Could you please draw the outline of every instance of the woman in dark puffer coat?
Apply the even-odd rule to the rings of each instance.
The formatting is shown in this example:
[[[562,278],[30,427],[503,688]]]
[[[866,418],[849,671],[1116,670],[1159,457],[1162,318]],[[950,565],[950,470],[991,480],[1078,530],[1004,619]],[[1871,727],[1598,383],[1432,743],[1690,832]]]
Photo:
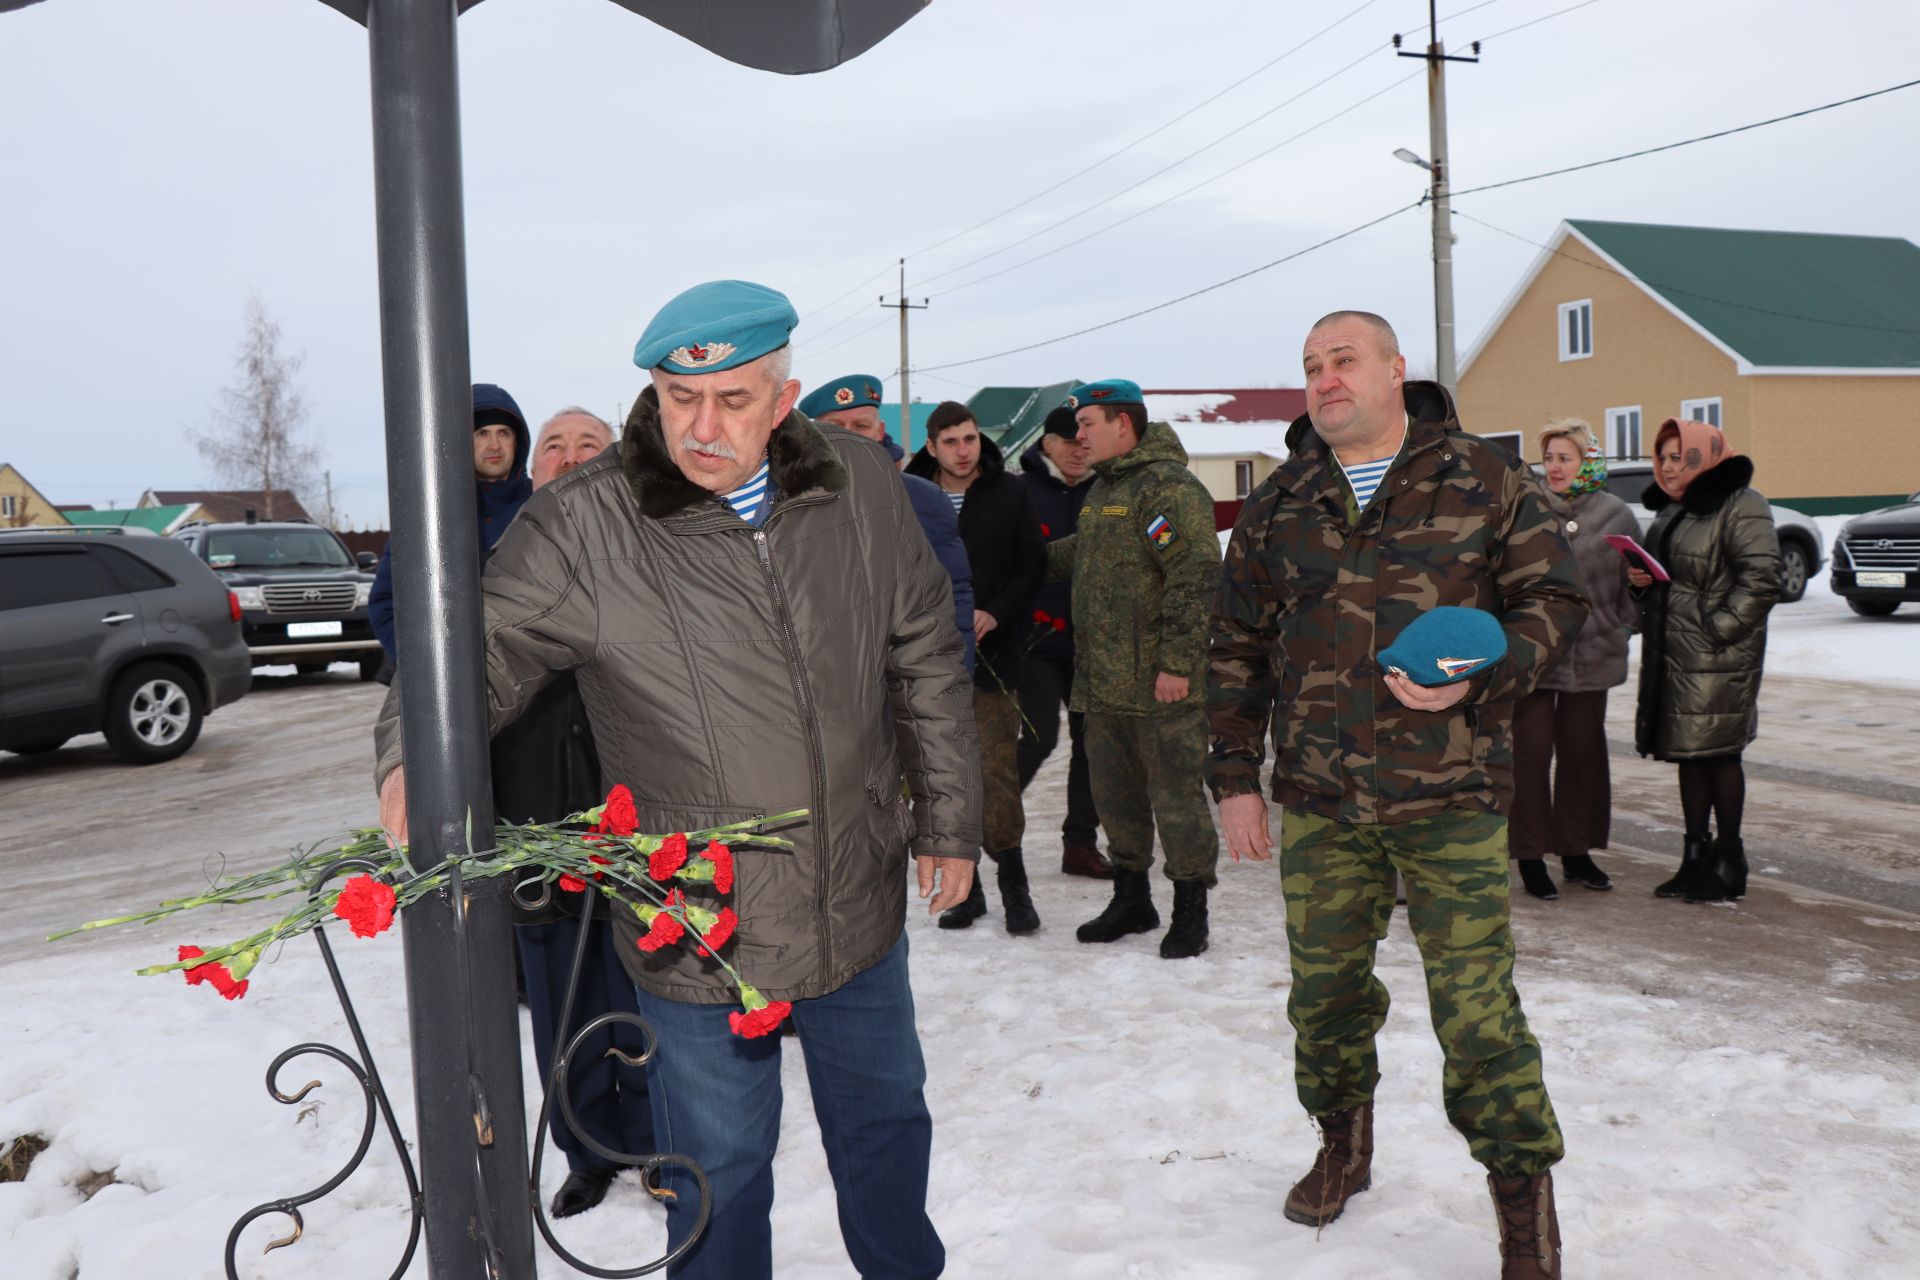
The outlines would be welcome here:
[[[1643,615],[1643,648],[1636,725],[1636,748],[1641,755],[1678,763],[1685,828],[1684,853],[1679,873],[1656,888],[1657,895],[1700,902],[1744,897],[1748,869],[1739,832],[1745,791],[1741,753],[1757,734],[1757,700],[1765,651],[1767,614],[1778,597],[1779,553],[1769,502],[1750,485],[1755,468],[1710,424],[1669,420],[1662,425],[1655,441],[1657,487],[1649,489],[1645,505],[1658,512],[1645,544],[1673,581],[1659,584],[1637,567],[1628,574]]]

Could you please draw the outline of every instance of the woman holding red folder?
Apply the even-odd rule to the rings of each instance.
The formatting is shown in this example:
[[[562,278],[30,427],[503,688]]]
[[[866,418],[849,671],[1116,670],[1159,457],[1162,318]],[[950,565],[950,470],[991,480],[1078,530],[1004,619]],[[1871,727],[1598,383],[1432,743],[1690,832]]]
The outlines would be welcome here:
[[[1746,789],[1741,754],[1757,734],[1757,700],[1766,643],[1766,618],[1779,593],[1779,552],[1769,504],[1751,485],[1754,464],[1734,450],[1719,429],[1706,423],[1668,419],[1655,437],[1656,487],[1648,490],[1645,505],[1658,513],[1647,536],[1646,547],[1666,569],[1672,581],[1660,584],[1638,567],[1628,573],[1642,610],[1644,637],[1636,725],[1636,748],[1641,755],[1678,763],[1685,832],[1682,864],[1676,875],[1656,888],[1657,895],[1695,902],[1739,899],[1746,892],[1747,864],[1739,832]]]
[[[1587,620],[1564,658],[1541,677],[1535,691],[1517,701],[1514,719],[1515,796],[1510,818],[1509,843],[1527,893],[1539,899],[1557,900],[1558,891],[1544,858],[1557,853],[1566,880],[1598,891],[1612,888],[1611,881],[1591,857],[1591,850],[1608,846],[1610,826],[1611,785],[1605,722],[1608,691],[1628,678],[1628,636],[1638,621],[1621,556],[1606,540],[1608,534],[1638,535],[1638,522],[1624,502],[1606,491],[1606,461],[1587,422],[1569,417],[1549,424],[1540,436],[1549,506],[1560,516],[1590,608]]]

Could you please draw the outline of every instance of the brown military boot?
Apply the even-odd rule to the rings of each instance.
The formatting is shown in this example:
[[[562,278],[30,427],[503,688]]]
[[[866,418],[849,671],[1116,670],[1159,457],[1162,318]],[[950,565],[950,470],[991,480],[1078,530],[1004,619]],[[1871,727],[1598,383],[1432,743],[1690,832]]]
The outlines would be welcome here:
[[[1322,1143],[1312,1169],[1291,1190],[1282,1209],[1285,1217],[1291,1221],[1320,1228],[1341,1215],[1349,1198],[1370,1188],[1373,1147],[1373,1105],[1370,1101],[1359,1106],[1317,1118]]]
[[[1114,877],[1114,867],[1108,858],[1094,845],[1064,845],[1061,867],[1063,874],[1110,880]]]
[[[1504,1178],[1490,1173],[1488,1180],[1499,1224],[1502,1265],[1501,1280],[1559,1280],[1561,1273],[1561,1242],[1550,1171],[1527,1177]]]

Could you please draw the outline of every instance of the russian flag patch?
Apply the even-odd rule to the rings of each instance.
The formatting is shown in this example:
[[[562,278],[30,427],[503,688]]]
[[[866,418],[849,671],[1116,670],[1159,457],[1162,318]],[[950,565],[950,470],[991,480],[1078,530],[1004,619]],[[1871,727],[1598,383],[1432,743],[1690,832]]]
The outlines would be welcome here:
[[[1173,543],[1177,537],[1177,532],[1164,515],[1156,515],[1146,528],[1146,536],[1156,547],[1164,549]]]

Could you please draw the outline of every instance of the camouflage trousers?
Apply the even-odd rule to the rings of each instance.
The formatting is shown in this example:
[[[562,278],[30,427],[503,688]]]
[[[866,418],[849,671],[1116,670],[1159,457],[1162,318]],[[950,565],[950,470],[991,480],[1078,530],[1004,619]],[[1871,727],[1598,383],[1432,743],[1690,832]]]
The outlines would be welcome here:
[[[982,758],[984,850],[992,855],[1020,847],[1024,837],[1025,818],[1017,763],[1020,711],[1013,693],[974,688],[974,710]]]
[[[1318,1117],[1371,1100],[1380,1075],[1374,1040],[1388,1013],[1389,994],[1373,972],[1375,952],[1391,918],[1395,870],[1404,878],[1409,920],[1425,970],[1432,1023],[1444,1055],[1443,1097],[1449,1121],[1467,1140],[1474,1159],[1502,1177],[1530,1176],[1554,1165],[1564,1153],[1561,1133],[1543,1082],[1541,1051],[1529,1029],[1512,979],[1514,949],[1509,924],[1506,819],[1500,815],[1462,810],[1395,825],[1354,825],[1287,808],[1282,815],[1281,862],[1292,974],[1288,1013],[1296,1035],[1296,1085],[1305,1110]]]
[[[1204,707],[1198,705],[1161,716],[1086,713],[1085,741],[1094,805],[1107,838],[1109,858],[1121,870],[1145,872],[1151,868],[1156,823],[1167,877],[1174,880],[1198,880],[1211,888],[1216,882],[1218,837],[1203,782],[1208,733]]]

